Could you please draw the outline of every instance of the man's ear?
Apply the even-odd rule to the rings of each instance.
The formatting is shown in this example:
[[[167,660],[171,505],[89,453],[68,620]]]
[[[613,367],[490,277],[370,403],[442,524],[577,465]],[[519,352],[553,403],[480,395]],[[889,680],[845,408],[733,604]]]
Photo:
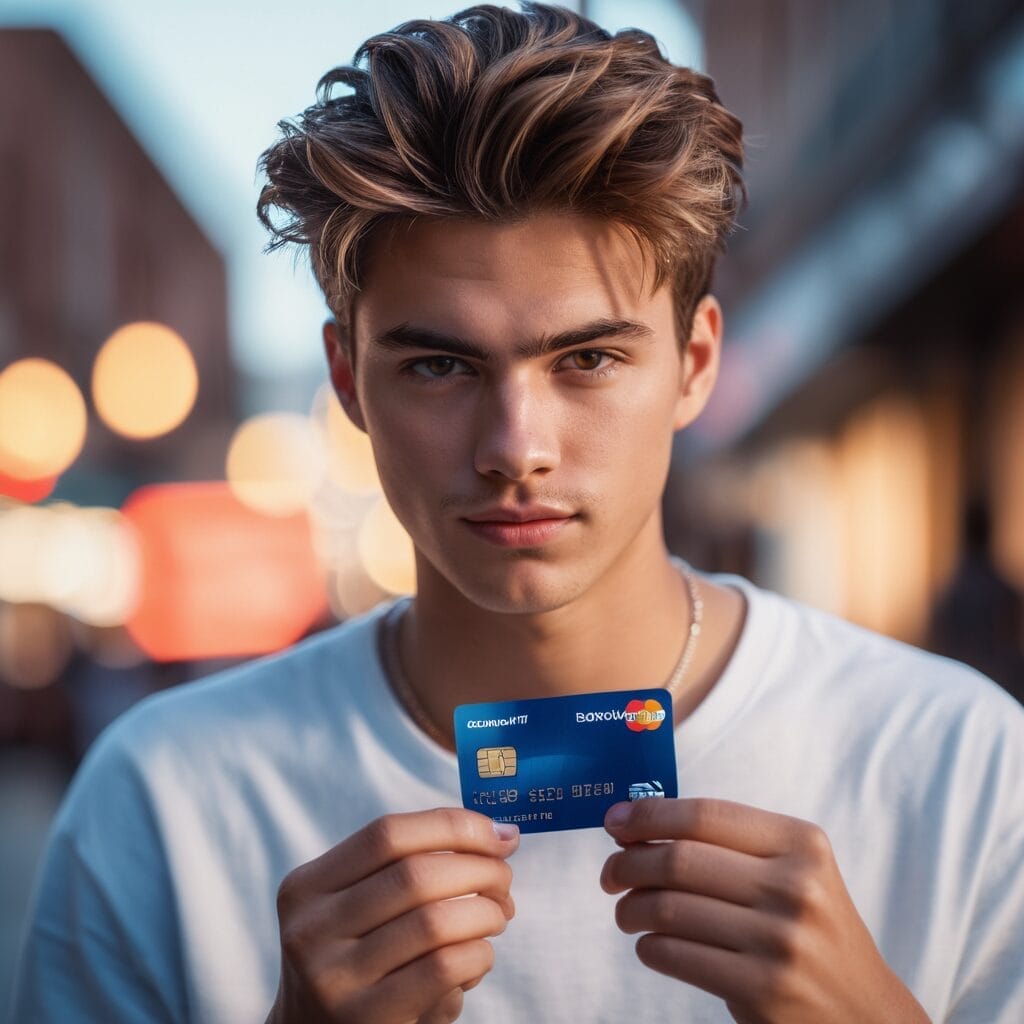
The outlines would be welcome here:
[[[717,379],[719,369],[723,328],[723,320],[721,308],[714,296],[707,294],[701,298],[695,310],[690,336],[682,359],[679,394],[677,399],[673,429],[679,430],[693,423],[707,404]]]
[[[353,341],[333,317],[323,323],[322,333],[331,381],[341,405],[352,422],[365,433],[366,427],[356,390],[352,352]]]

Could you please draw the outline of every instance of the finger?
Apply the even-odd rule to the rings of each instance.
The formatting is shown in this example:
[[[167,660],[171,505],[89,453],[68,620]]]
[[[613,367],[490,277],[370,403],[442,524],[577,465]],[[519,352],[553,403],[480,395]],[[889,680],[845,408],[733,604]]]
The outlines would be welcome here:
[[[507,920],[501,907],[488,897],[474,896],[428,904],[415,909],[370,932],[359,944],[354,965],[355,974],[365,981],[372,982],[435,949],[473,939],[492,937],[505,931]]]
[[[714,799],[699,798],[695,799],[650,799],[613,805],[605,815],[605,828],[620,844],[659,840],[689,839],[725,847],[756,856],[773,856],[787,852],[800,834],[810,826],[804,821],[734,802]]]
[[[700,988],[727,1001],[747,1001],[751,993],[759,983],[760,970],[755,959],[747,955],[683,939],[657,934],[645,934],[636,941],[636,953],[641,962],[656,971]]]
[[[508,856],[518,847],[519,835],[516,825],[494,823],[484,815],[460,808],[438,808],[427,811],[388,815],[372,822],[318,857],[295,871],[303,876],[316,878],[319,891],[341,890],[401,859],[416,853],[447,851],[464,852],[503,858]]]
[[[367,988],[351,1004],[351,1018],[367,1024],[397,1020],[416,1020],[423,1014],[431,1010],[454,990],[489,972],[493,966],[494,953],[489,941],[477,939],[435,950],[393,972]]]
[[[303,960],[310,976],[315,977],[325,993],[322,997],[325,1004],[336,1003],[364,989],[405,965],[416,961],[435,949],[493,936],[505,930],[507,921],[501,907],[486,897],[475,896],[448,900],[418,908],[372,932],[363,939],[344,938],[326,931],[306,933],[307,956]],[[474,987],[483,978],[482,973],[460,985],[462,991]]]
[[[640,890],[631,892],[617,902],[615,914],[617,926],[627,934],[649,932],[675,937],[735,952],[764,950],[771,946],[770,925],[767,919],[757,911],[700,895],[663,890]]]
[[[601,873],[600,884],[605,892],[612,894],[631,889],[672,889],[702,894],[746,906],[756,906],[759,894],[758,876],[764,864],[763,859],[723,847],[690,840],[678,840],[665,842],[632,844],[607,859]]]
[[[409,856],[321,902],[322,924],[336,934],[352,937],[359,937],[420,906],[461,896],[479,895],[488,897],[500,906],[509,918],[514,911],[509,895],[512,873],[506,862],[493,857],[459,853],[423,853]]]
[[[450,1024],[459,1018],[463,1005],[464,989],[458,988],[443,998],[441,1002],[421,1016],[417,1024]]]

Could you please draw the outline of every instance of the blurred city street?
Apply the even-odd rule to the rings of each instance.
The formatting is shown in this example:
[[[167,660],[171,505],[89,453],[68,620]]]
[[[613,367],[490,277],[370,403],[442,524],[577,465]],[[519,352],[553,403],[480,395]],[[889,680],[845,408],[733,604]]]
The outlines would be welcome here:
[[[46,833],[75,767],[107,723],[142,697],[277,650],[416,588],[413,546],[384,495],[368,437],[348,419],[328,381],[320,330],[328,311],[306,262],[261,250],[268,240],[256,217],[258,159],[282,117],[298,117],[325,69],[347,62],[360,39],[411,17],[447,15],[465,4],[297,2],[284,20],[275,3],[0,0],[0,224],[0,780],[0,1012],[7,1005],[16,949]],[[596,0],[566,4],[616,30],[635,24],[654,32],[671,60],[704,70],[746,125],[749,202],[712,286],[725,311],[725,342],[716,393],[695,425],[677,434],[663,514],[668,548],[707,572],[729,572],[905,642],[970,663],[1024,702],[1024,12],[1019,1],[823,4],[815,0]]]

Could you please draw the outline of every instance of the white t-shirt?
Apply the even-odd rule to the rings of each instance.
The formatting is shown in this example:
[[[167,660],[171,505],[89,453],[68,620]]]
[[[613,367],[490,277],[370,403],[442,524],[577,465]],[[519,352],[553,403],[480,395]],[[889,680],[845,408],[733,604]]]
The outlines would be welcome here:
[[[118,719],[89,751],[53,827],[17,977],[14,1022],[199,1022],[250,1024],[263,1021],[274,999],[280,968],[275,895],[282,877],[383,813],[460,804],[456,759],[420,733],[393,697],[377,657],[375,632],[384,607],[308,640],[289,651],[147,699]],[[738,647],[715,688],[676,732],[680,795],[725,798],[816,822],[827,832],[851,896],[886,960],[936,1021],[1011,1024],[1024,1022],[1024,713],[1014,701],[977,673],[780,597],[736,576],[719,574],[710,579],[743,590],[749,609]],[[732,1020],[721,1000],[643,967],[613,919],[614,898],[599,889],[600,866],[616,846],[602,829],[525,836],[510,861],[517,915],[495,943],[496,967],[465,999],[464,1022],[716,1022]],[[622,686],[650,686],[648,678],[622,682]]]

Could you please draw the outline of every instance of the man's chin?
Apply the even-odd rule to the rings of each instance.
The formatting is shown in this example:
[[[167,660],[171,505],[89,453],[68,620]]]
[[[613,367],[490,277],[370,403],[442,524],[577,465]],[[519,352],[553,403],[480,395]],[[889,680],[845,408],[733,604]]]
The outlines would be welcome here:
[[[539,615],[558,610],[578,598],[584,589],[578,573],[571,572],[565,565],[559,566],[537,558],[526,557],[527,549],[519,549],[516,558],[498,567],[488,567],[488,571],[481,571],[482,567],[477,566],[448,578],[452,585],[470,602],[479,608],[496,614],[513,615]]]

